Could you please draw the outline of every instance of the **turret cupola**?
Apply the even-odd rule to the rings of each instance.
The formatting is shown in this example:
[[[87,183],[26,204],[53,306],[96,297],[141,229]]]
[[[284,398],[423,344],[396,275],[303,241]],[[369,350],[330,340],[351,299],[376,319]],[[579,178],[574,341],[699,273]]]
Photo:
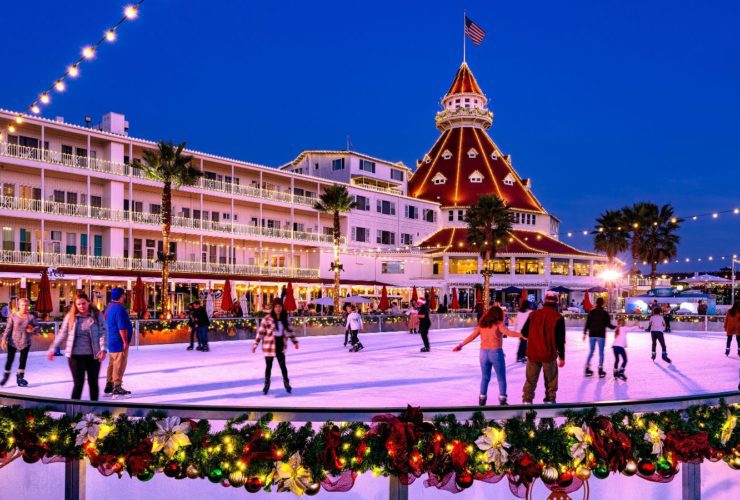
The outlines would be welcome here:
[[[487,108],[487,99],[480,88],[467,63],[463,62],[456,74],[455,79],[441,102],[443,110],[436,114],[436,125],[440,132],[459,127],[473,127],[486,130],[492,125],[493,115]]]

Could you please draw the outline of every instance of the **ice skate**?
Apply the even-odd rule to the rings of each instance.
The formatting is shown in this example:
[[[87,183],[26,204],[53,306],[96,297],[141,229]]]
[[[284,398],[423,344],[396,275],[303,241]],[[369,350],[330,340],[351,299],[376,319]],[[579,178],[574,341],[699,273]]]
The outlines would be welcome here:
[[[266,395],[269,391],[270,387],[270,383],[271,383],[269,379],[268,378],[265,382],[263,389],[263,394]]]
[[[602,367],[599,367],[598,372],[599,378],[605,378],[606,374]]]
[[[28,386],[28,382],[26,381],[24,377],[24,373],[18,373],[17,376],[17,385],[20,387],[26,387]]]
[[[651,359],[654,361],[656,358],[656,353],[654,352],[652,352]]]
[[[594,372],[587,366],[585,369],[584,375],[585,377],[589,377],[593,376]]]
[[[10,372],[5,372],[3,375],[2,380],[0,380],[0,386],[4,386],[7,382],[10,376]]]
[[[427,353],[425,352],[430,352],[430,349],[426,347],[424,347],[420,349],[420,352]]]
[[[669,358],[665,352],[662,355],[662,359],[667,363],[672,363],[671,359]]]
[[[104,396],[111,396],[113,391],[114,387],[112,382],[107,382],[104,388]]]
[[[487,400],[487,396],[481,395],[479,397],[479,406],[486,406]]]
[[[627,378],[624,373],[624,370],[619,370],[618,377],[620,379],[623,381],[627,381]]]
[[[499,396],[499,405],[504,406],[508,406],[507,396]]]
[[[131,397],[131,391],[125,390],[121,385],[114,387],[112,393],[112,399],[116,400],[119,399],[127,399]]]

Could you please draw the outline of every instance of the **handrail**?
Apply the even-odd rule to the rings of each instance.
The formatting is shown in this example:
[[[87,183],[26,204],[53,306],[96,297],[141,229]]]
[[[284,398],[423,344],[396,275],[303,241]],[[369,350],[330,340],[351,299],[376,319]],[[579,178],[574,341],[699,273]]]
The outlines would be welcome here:
[[[257,420],[269,413],[274,421],[301,422],[334,420],[370,422],[374,416],[381,414],[401,414],[406,407],[355,407],[351,408],[329,407],[282,408],[278,407],[215,405],[198,405],[155,403],[148,404],[135,402],[127,403],[100,401],[94,402],[8,393],[0,393],[0,405],[7,406],[16,405],[26,408],[46,408],[50,411],[71,414],[85,412],[123,414],[134,417],[142,417],[152,410],[162,410],[173,416],[226,420],[247,414],[249,420]],[[681,410],[697,404],[718,404],[721,398],[729,404],[740,403],[740,391],[724,392],[650,399],[592,402],[583,402],[531,405],[489,406],[438,406],[422,407],[421,411],[427,416],[453,414],[460,420],[471,418],[473,414],[480,411],[489,419],[499,419],[522,417],[530,411],[536,411],[538,416],[544,418],[561,417],[568,411],[596,408],[604,415],[627,409],[634,412],[649,412],[665,410]]]

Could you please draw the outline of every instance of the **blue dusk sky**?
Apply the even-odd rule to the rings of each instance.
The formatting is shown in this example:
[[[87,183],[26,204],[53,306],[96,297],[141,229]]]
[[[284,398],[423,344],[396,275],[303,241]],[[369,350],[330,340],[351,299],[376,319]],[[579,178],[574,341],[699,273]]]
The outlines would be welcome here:
[[[483,1],[209,1],[146,0],[136,21],[122,26],[117,43],[103,45],[94,61],[82,64],[80,77],[43,112],[45,117],[61,116],[80,125],[88,114],[96,123],[105,111],[125,113],[134,137],[185,141],[194,149],[273,166],[288,162],[304,149],[345,149],[347,133],[357,151],[414,166],[438,137],[433,118],[462,58],[462,10],[489,32],[480,48],[468,43],[468,62],[490,101],[495,117],[490,133],[523,177],[532,177],[534,193],[561,221],[562,232],[588,229],[601,211],[640,201],[672,202],[681,216],[739,207],[740,139],[740,2],[605,0],[499,2]],[[120,17],[125,2],[68,0],[64,2],[30,0],[4,3],[0,108],[22,110],[76,58],[83,46],[92,42]],[[727,215],[684,224],[680,258],[690,257],[693,263],[660,267],[664,270],[713,269],[720,267],[718,256],[740,253],[740,216]],[[591,248],[591,237],[562,238],[581,248]]]

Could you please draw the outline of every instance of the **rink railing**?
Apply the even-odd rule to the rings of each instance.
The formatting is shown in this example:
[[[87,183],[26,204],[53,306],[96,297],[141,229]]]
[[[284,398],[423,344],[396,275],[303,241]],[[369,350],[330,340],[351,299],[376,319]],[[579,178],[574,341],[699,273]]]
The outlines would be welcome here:
[[[42,408],[53,413],[62,413],[70,417],[79,414],[108,412],[114,415],[125,414],[130,417],[143,417],[153,410],[164,411],[170,416],[199,419],[227,420],[246,415],[250,421],[256,421],[268,413],[272,414],[272,419],[279,422],[354,421],[371,422],[373,417],[382,414],[400,414],[407,409],[402,407],[310,408],[289,408],[213,405],[153,404],[71,400],[4,393],[0,393],[0,405],[27,408]],[[669,410],[682,410],[697,404],[717,405],[722,399],[729,404],[740,403],[740,391],[652,399],[587,403],[564,403],[544,405],[533,405],[487,406],[424,407],[420,410],[427,416],[446,414],[454,414],[458,420],[469,420],[475,412],[481,411],[487,419],[521,418],[528,412],[534,410],[540,418],[553,418],[564,417],[566,412],[595,408],[602,414],[609,414],[622,410],[628,410],[636,413]],[[86,495],[86,479],[87,465],[84,459],[73,459],[65,463],[65,499],[84,499]],[[682,500],[701,499],[701,463],[686,463],[681,467],[682,481]],[[401,484],[396,476],[389,479],[388,498],[392,500],[408,500],[408,485]]]

